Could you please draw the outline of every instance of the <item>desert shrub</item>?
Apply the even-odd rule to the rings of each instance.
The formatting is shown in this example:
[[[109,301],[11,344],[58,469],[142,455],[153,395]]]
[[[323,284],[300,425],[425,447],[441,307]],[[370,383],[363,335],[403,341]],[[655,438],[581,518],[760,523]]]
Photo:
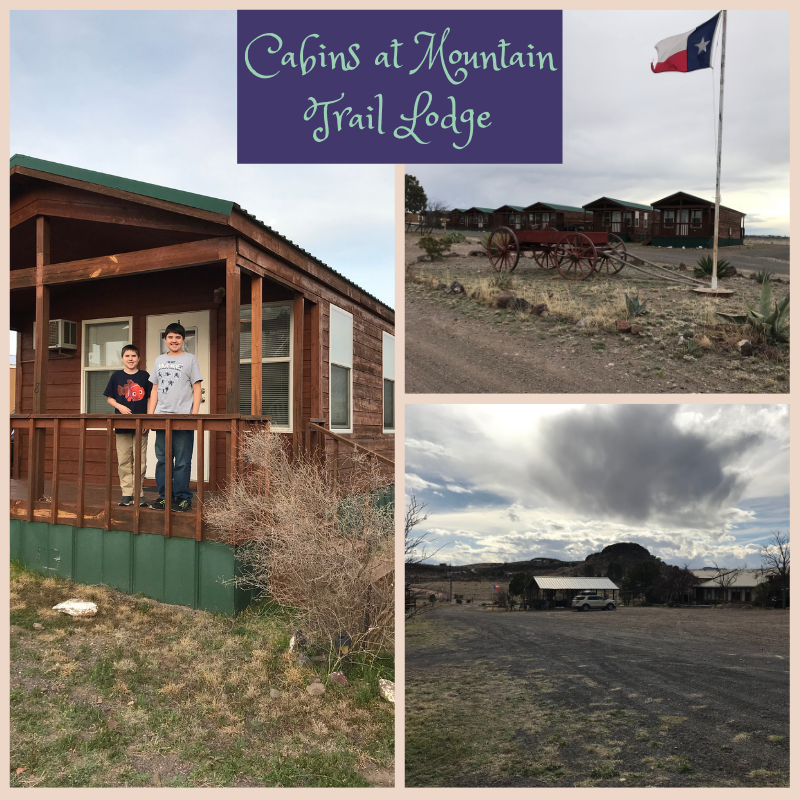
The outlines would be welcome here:
[[[755,271],[752,275],[752,279],[759,284],[763,284],[771,280],[771,273],[766,270]]]
[[[466,241],[466,236],[462,233],[458,231],[452,231],[444,235],[443,239],[451,244],[457,244],[462,243]]]
[[[256,430],[242,437],[241,451],[246,468],[224,490],[206,503],[205,517],[210,529],[230,535],[237,544],[243,574],[235,582],[243,588],[255,589],[285,607],[296,609],[310,642],[333,649],[334,639],[344,633],[352,639],[351,650],[377,652],[393,646],[394,506],[386,494],[394,479],[373,458],[356,454],[340,467],[335,488],[325,467],[307,455],[294,455],[281,445],[281,435]]]
[[[632,319],[638,316],[646,313],[646,300],[640,302],[638,295],[631,298],[625,293],[625,299],[626,307],[628,315],[628,319]]]
[[[694,273],[695,277],[711,277],[713,272],[713,257],[709,256],[704,256],[698,261],[697,265],[694,269]],[[730,263],[723,259],[718,259],[717,264],[717,278],[723,278],[730,277],[733,273]]]
[[[452,243],[445,238],[447,237],[424,236],[419,239],[419,245],[430,257],[432,261],[441,260],[445,252],[449,251]]]
[[[429,597],[429,602],[430,604],[434,604],[436,601],[436,594],[432,593]]]

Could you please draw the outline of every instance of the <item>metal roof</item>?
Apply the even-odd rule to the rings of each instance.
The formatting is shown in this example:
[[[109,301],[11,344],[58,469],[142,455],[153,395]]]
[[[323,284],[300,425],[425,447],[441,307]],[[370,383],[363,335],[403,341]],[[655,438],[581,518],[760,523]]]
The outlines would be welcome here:
[[[735,577],[732,583],[728,584],[725,588],[753,588],[767,579],[761,569],[743,569]],[[714,580],[714,577],[719,574],[715,568],[706,570],[700,569],[694,569],[690,571],[697,577],[705,579],[702,583],[696,585],[699,587],[704,588],[720,588],[720,583]],[[731,570],[724,568],[721,570],[722,574]]]
[[[537,205],[545,206],[548,208],[563,211],[570,211],[584,213],[586,209],[579,207],[575,207],[561,204],[547,203],[542,201],[538,201],[525,208],[527,209]]]
[[[481,207],[471,207],[466,211],[473,211],[473,210],[489,214],[492,214],[494,211],[494,209]]]
[[[652,206],[604,196],[596,200],[586,204],[583,209],[585,209],[590,206],[603,200],[607,200],[625,207],[638,208],[647,211],[652,211],[654,210]]]
[[[514,210],[520,212],[524,211],[524,207],[515,205],[505,204],[493,210],[497,212],[505,208],[509,208]]]
[[[229,217],[234,209],[259,227],[295,249],[349,284],[388,310],[393,311],[390,306],[352,281],[344,275],[323,262],[242,208],[238,203],[130,179],[35,158],[16,153],[10,160],[10,168],[17,166],[136,194],[175,203],[181,205],[222,214]]]
[[[30,157],[25,155],[18,154],[11,157],[10,168],[18,166],[107,187],[212,212],[229,215],[234,204],[229,201],[117,176]]]
[[[534,576],[533,579],[541,589],[573,589],[577,590],[620,589],[608,577],[575,577],[553,576]]]

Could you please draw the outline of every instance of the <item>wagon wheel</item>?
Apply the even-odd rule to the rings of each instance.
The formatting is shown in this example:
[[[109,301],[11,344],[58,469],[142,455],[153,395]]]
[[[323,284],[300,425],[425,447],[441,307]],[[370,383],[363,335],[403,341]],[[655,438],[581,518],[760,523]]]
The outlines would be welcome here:
[[[599,273],[609,275],[618,273],[624,266],[623,261],[627,261],[627,252],[624,241],[616,234],[610,233],[608,236],[608,242],[607,247],[601,248],[598,252],[598,259],[596,270]],[[604,251],[610,251],[617,258],[609,258]]]
[[[595,267],[597,256],[595,246],[588,237],[581,233],[570,233],[561,238],[555,249],[554,258],[559,273],[565,278],[572,280],[583,280],[591,275]]]
[[[540,249],[535,249],[533,252],[534,259],[539,266],[545,269],[553,269],[556,265],[554,257],[554,248],[551,246],[547,246]]]
[[[507,227],[501,227],[494,230],[490,237],[487,250],[490,262],[496,271],[513,271],[517,264],[519,259],[520,248],[518,239],[514,231]]]

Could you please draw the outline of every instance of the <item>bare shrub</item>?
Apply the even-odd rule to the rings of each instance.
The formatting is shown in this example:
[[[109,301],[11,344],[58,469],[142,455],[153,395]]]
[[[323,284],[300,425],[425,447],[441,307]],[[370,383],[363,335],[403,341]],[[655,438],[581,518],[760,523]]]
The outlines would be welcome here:
[[[374,457],[359,453],[340,461],[336,487],[324,465],[308,455],[293,455],[281,446],[280,435],[257,430],[244,435],[241,446],[246,469],[224,491],[207,503],[205,517],[210,528],[223,532],[235,531],[243,573],[236,581],[242,588],[254,588],[282,606],[296,609],[302,618],[301,623],[311,642],[334,649],[334,640],[344,633],[352,639],[350,649],[376,652],[393,647],[394,504],[385,500],[386,489],[394,480]]]

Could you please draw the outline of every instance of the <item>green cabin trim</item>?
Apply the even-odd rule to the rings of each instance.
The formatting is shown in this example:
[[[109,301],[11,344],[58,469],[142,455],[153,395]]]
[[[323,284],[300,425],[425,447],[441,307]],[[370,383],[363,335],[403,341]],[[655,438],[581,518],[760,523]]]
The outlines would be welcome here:
[[[234,586],[232,580],[241,574],[241,565],[237,557],[237,547],[223,543],[142,533],[135,535],[127,531],[78,528],[68,525],[10,520],[10,556],[31,570],[44,575],[53,575],[90,585],[105,585],[127,594],[142,594],[158,601],[217,613],[234,614],[246,608],[255,598],[255,592]]]
[[[189,207],[229,216],[234,206],[234,202],[225,200],[104,173],[80,168],[18,154],[11,157],[10,168],[17,166],[81,181]]]

